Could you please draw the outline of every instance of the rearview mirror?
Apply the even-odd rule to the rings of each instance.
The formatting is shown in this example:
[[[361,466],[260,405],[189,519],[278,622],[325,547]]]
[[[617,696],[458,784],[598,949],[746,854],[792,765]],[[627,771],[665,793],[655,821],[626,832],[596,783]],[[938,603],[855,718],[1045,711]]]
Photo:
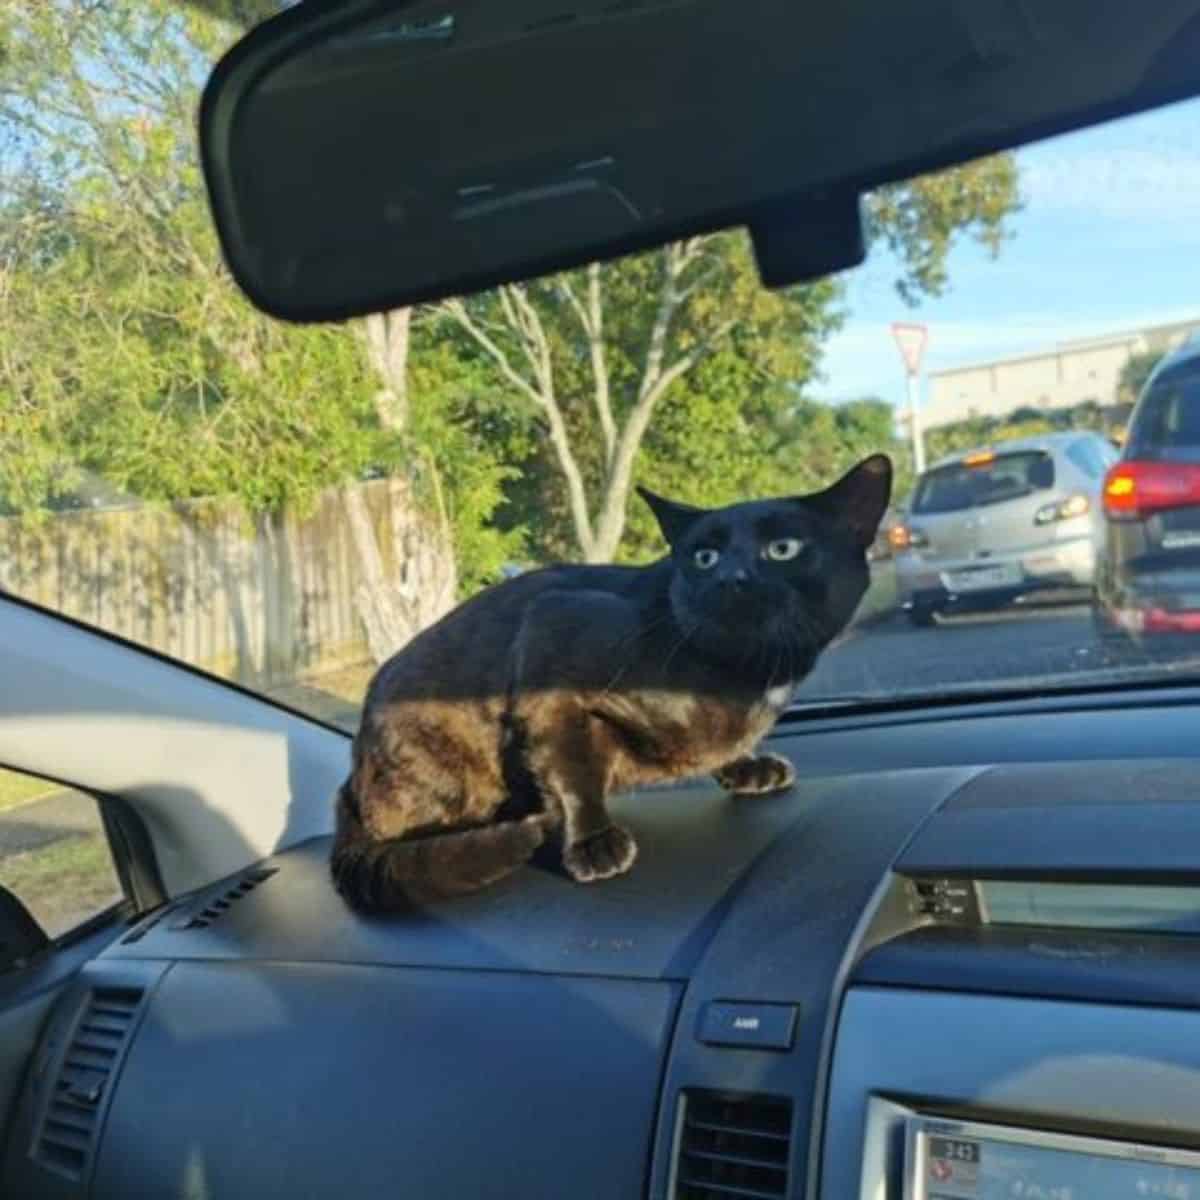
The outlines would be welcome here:
[[[917,6],[874,3],[789,4],[763,0],[523,0],[495,5],[475,0],[308,0],[257,27],[225,56],[207,84],[201,111],[202,157],[216,224],[233,275],[255,304],[273,315],[300,321],[342,318],[471,291],[733,225],[749,226],[764,283],[787,285],[856,264],[864,254],[860,197],[869,188],[1062,129],[1200,90],[1198,0],[1163,0],[1148,9],[1117,0],[1026,5],[1020,0],[946,0]]]

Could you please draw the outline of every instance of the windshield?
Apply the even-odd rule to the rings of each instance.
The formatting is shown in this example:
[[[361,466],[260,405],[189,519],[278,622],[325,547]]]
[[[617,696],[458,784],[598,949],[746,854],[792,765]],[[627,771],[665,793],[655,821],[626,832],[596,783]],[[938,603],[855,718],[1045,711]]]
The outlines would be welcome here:
[[[1051,489],[1054,484],[1054,460],[1044,452],[1035,451],[987,457],[981,462],[958,462],[933,470],[920,478],[915,488],[912,509],[914,515],[952,513],[1027,496],[1037,490]]]
[[[288,326],[260,315],[232,285],[214,236],[196,152],[196,100],[209,68],[241,31],[220,17],[254,5],[181,6],[173,0],[116,0],[103,4],[6,5],[0,17],[0,589],[352,729],[373,668],[466,597],[548,562],[647,563],[664,552],[660,533],[636,486],[700,507],[815,491],[876,450],[895,462],[893,503],[868,552],[872,583],[854,618],[803,684],[796,703],[865,702],[1196,676],[1200,661],[1200,586],[1193,585],[1195,482],[1131,475],[1109,499],[1104,478],[1121,445],[1158,459],[1200,461],[1200,388],[1195,371],[1161,375],[1134,419],[1132,409],[1152,369],[1200,328],[1194,266],[1200,174],[1194,131],[1200,104],[1184,104],[887,187],[866,197],[871,254],[861,269],[781,291],[763,289],[741,232],[702,236],[623,260],[342,325]]]

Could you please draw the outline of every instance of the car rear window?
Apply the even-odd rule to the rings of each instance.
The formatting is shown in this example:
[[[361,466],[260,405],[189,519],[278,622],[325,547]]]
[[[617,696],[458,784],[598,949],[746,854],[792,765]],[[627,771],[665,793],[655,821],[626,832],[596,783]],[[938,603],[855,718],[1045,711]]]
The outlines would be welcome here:
[[[1054,486],[1055,476],[1053,458],[1042,450],[1000,455],[985,463],[970,465],[960,462],[935,469],[923,475],[916,489],[913,504],[913,514],[924,515],[955,512],[1016,499]]]
[[[1129,457],[1200,461],[1200,363],[1189,363],[1159,375],[1142,400],[1135,414],[1129,440]]]

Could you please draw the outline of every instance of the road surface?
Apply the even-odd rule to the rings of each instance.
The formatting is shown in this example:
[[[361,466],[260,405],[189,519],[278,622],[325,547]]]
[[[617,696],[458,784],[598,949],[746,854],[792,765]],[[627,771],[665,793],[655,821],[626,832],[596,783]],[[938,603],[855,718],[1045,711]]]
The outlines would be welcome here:
[[[915,628],[901,615],[851,632],[827,651],[796,697],[799,702],[832,697],[894,695],[899,692],[935,692],[968,686],[986,689],[989,683],[1019,684],[1040,675],[1084,682],[1088,673],[1125,673],[1141,664],[1151,671],[1200,674],[1200,655],[1152,660],[1123,660],[1099,644],[1094,636],[1089,610],[1084,604],[1014,607],[1003,612],[952,617],[933,628]]]

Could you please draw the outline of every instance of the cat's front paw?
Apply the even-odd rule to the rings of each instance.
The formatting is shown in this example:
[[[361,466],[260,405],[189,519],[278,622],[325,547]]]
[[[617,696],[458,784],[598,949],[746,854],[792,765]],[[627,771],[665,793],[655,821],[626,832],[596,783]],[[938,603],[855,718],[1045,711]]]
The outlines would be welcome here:
[[[611,825],[606,829],[569,846],[563,852],[563,865],[575,881],[585,883],[606,879],[626,872],[631,868],[637,856],[637,845],[630,832],[617,825]]]
[[[793,764],[785,757],[770,753],[745,757],[726,765],[714,773],[716,780],[725,789],[736,796],[764,795],[783,791],[791,787],[795,780],[796,774]]]

